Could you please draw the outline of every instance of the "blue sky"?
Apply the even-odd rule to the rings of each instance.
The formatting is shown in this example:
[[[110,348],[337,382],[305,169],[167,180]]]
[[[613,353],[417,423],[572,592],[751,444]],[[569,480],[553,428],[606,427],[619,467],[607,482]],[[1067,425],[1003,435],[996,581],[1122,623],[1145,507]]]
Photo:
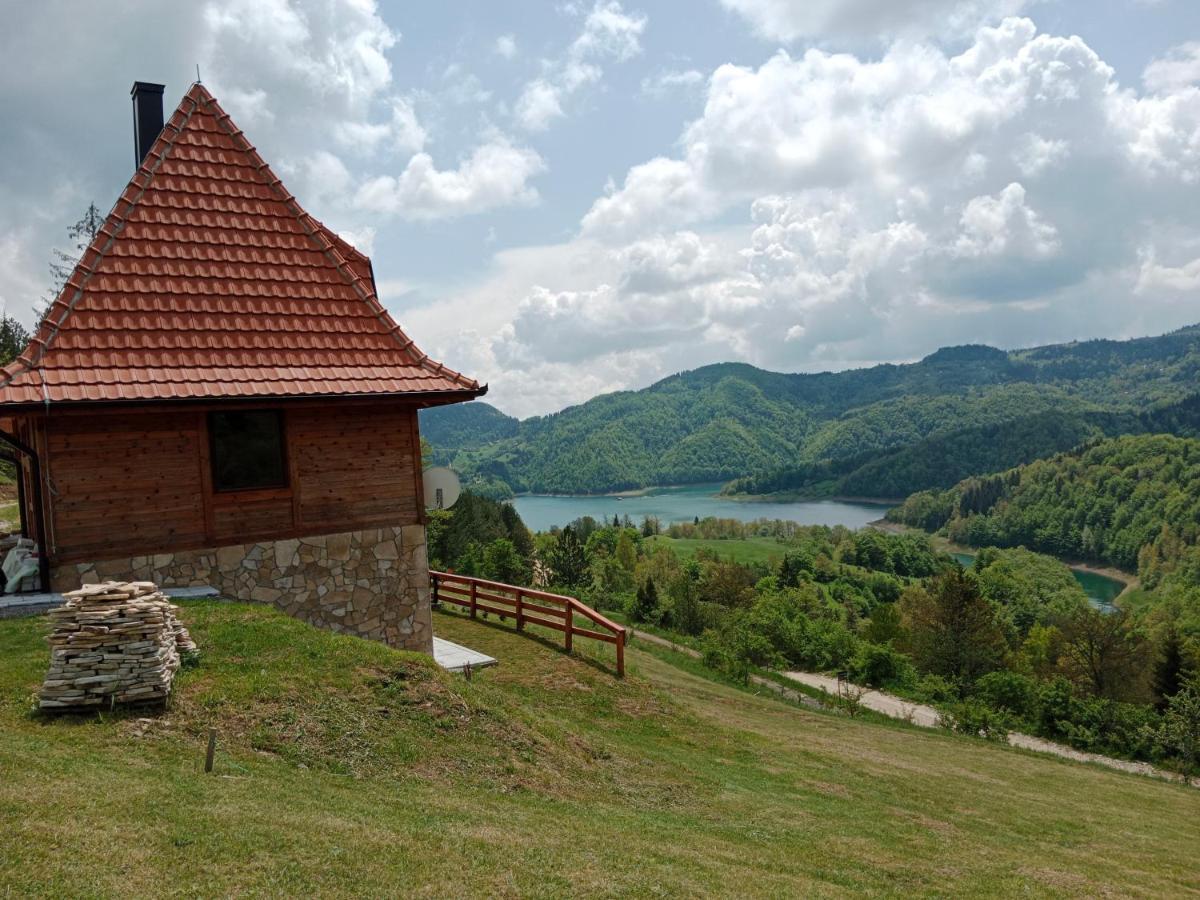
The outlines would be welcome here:
[[[128,87],[136,79],[165,82],[168,105],[183,95],[199,63],[202,77],[309,210],[372,255],[383,300],[424,349],[490,384],[489,401],[518,416],[551,412],[601,392],[641,386],[681,369],[734,358],[777,370],[812,371],[918,358],[944,344],[982,342],[1003,346],[1160,332],[1200,320],[1200,9],[1192,0],[600,0],[423,4],[358,0],[212,0],[194,5],[123,1],[99,5],[52,2],[14,5],[0,47],[8,63],[0,97],[0,300],[26,321],[46,285],[49,253],[90,200],[107,210],[132,172]]]

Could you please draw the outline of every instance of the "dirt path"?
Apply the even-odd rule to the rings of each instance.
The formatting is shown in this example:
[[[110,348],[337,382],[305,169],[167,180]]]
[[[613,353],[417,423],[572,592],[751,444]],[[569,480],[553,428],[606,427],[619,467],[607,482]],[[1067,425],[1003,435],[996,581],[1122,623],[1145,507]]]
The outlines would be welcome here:
[[[1143,762],[1128,761],[1085,752],[1026,734],[1012,732],[1007,735],[1007,742],[1014,747],[1053,755],[1078,762],[1091,763],[1130,773],[1174,781],[1185,781],[1183,777]],[[891,717],[929,728],[940,727],[941,714],[933,707],[902,699],[893,695],[843,682],[841,688],[861,692],[860,701],[864,707]],[[839,681],[834,677],[815,673],[788,671],[780,674],[796,682],[825,691],[835,698],[839,692]],[[793,691],[761,676],[751,675],[750,681],[811,708],[825,708],[824,704],[805,694]],[[636,640],[664,647],[693,658],[702,657],[698,651],[651,633],[630,628],[629,632]],[[1200,788],[1200,778],[1192,778],[1189,783]]]
[[[1156,767],[1148,763],[1123,760],[1081,751],[1037,737],[1012,731],[1007,737],[1007,742],[1014,747],[1050,754],[1079,762],[1093,763],[1126,772],[1175,781],[1185,781],[1182,776]],[[860,701],[865,708],[924,727],[940,727],[940,714],[934,708],[863,687],[843,683],[842,687],[861,694]],[[836,678],[820,674],[790,671],[783,673],[787,678],[828,692],[833,696],[838,696],[839,684]],[[1190,784],[1200,788],[1200,778],[1192,778]]]

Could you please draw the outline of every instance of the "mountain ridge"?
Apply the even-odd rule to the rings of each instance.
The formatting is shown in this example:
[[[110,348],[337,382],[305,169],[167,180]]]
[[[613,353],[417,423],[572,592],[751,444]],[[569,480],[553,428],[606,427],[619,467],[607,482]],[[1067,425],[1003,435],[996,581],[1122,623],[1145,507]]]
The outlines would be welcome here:
[[[718,363],[664,377],[646,388],[608,393],[551,414],[518,420],[482,402],[423,411],[421,424],[439,462],[456,466],[475,489],[501,497],[515,492],[598,493],[661,485],[754,478],[734,488],[760,494],[763,490],[903,496],[928,487],[947,487],[969,474],[1029,462],[1027,448],[1015,445],[1003,451],[978,444],[1004,434],[1005,423],[1030,433],[1039,455],[1066,450],[1085,439],[1148,427],[1138,415],[1179,406],[1170,427],[1195,428],[1200,412],[1186,401],[1200,381],[1200,324],[1165,334],[1122,341],[1095,339],[1007,351],[979,344],[940,348],[917,362],[822,373],[777,373],[739,362]],[[939,474],[905,456],[900,463],[911,475],[889,484],[869,474],[887,467],[886,455],[933,453],[939,440],[960,454],[951,469]],[[1066,417],[1071,427],[1056,425],[1056,417]]]

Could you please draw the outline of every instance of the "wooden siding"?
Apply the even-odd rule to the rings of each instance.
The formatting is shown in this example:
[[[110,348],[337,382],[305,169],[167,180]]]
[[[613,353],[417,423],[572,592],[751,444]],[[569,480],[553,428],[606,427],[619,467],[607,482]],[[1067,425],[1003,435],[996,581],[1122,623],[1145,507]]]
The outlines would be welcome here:
[[[290,483],[283,489],[215,493],[211,488],[207,418],[204,412],[126,412],[42,418],[38,424],[50,512],[47,537],[56,564],[362,529],[376,525],[403,525],[421,522],[416,411],[409,406],[326,405],[287,409],[285,420]]]

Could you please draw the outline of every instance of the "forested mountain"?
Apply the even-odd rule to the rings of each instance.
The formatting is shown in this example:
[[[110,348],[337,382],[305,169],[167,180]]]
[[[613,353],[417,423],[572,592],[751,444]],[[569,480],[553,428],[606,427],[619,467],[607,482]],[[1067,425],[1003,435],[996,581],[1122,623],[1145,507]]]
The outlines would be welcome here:
[[[434,461],[440,465],[448,465],[459,450],[479,448],[516,435],[520,421],[483,402],[471,402],[441,407],[423,411],[420,417],[421,432],[434,448]]]
[[[423,411],[422,428],[443,462],[452,463],[477,487],[498,495],[514,491],[582,493],[743,478],[732,487],[750,494],[784,490],[813,494],[901,496],[926,487],[948,487],[967,475],[1010,467],[1100,436],[1156,430],[1193,434],[1200,423],[1200,325],[1162,336],[1124,341],[1089,341],[1008,352],[984,346],[946,347],[917,363],[821,374],[779,374],[740,364],[719,364],[672,376],[645,389],[604,395],[553,415],[516,421],[481,403]]]
[[[1164,435],[1138,435],[1100,441],[1072,453],[1062,454],[1000,473],[967,479],[947,491],[920,491],[887,515],[890,519],[930,530],[944,529],[951,539],[974,546],[1023,546],[1056,556],[1096,561],[1139,572],[1147,586],[1153,587],[1172,574],[1186,571],[1193,587],[1200,583],[1200,440]]]

